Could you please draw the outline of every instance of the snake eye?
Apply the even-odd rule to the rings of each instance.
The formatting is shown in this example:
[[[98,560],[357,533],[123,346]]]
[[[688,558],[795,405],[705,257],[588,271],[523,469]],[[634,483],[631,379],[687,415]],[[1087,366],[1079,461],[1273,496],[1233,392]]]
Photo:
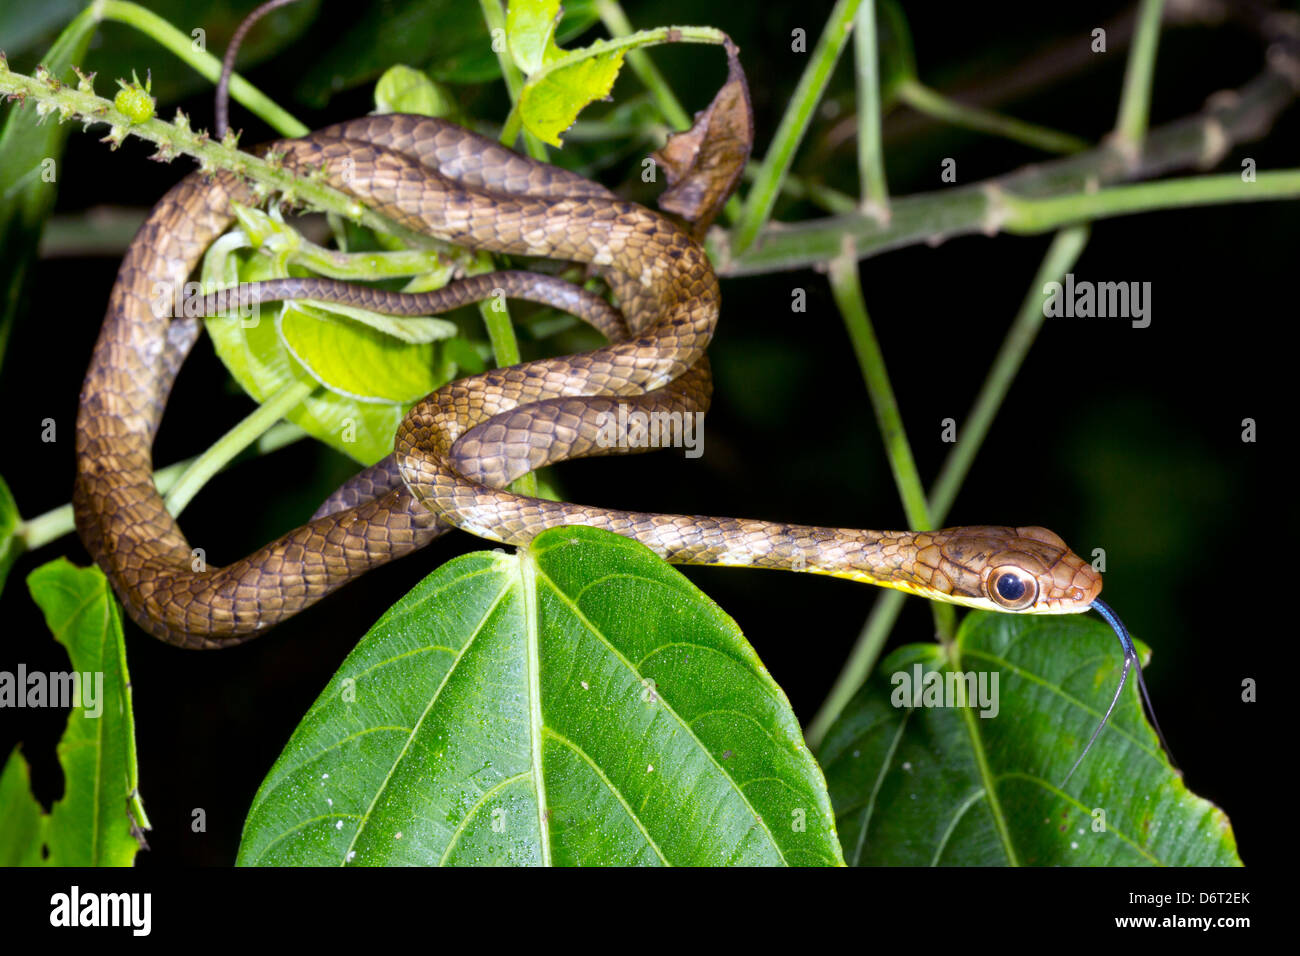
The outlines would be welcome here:
[[[1012,566],[1003,566],[993,570],[989,577],[987,587],[990,599],[1003,609],[1015,611],[1022,610],[1034,604],[1038,594],[1038,584],[1036,579],[1019,568]]]

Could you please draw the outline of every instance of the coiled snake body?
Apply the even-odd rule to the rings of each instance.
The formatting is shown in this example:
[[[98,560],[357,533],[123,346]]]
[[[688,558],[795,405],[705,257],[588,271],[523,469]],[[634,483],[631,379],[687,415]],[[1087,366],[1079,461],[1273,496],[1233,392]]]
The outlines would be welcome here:
[[[198,319],[155,314],[157,283],[180,288],[207,247],[233,220],[231,201],[254,202],[251,190],[230,174],[187,176],[154,207],[123,259],[83,388],[77,424],[76,522],[81,537],[133,617],[147,632],[182,647],[213,648],[235,644],[292,615],[368,569],[420,548],[451,525],[502,543],[521,545],[546,528],[572,523],[601,527],[640,540],[670,561],[804,570],[861,580],[972,607],[1038,613],[1073,613],[1087,610],[1102,587],[1099,575],[1045,528],[973,527],[914,533],[808,527],[761,521],[620,511],[516,496],[501,489],[522,473],[559,460],[621,451],[598,444],[598,432],[620,403],[650,409],[695,410],[708,404],[709,380],[705,355],[719,312],[718,283],[702,248],[664,217],[619,198],[582,177],[524,157],[446,122],[422,117],[389,115],[359,119],[274,145],[290,168],[323,167],[327,181],[407,227],[459,244],[509,254],[552,257],[592,264],[605,275],[618,300],[623,318],[546,278],[506,272],[434,293],[423,304],[452,306],[493,288],[573,309],[618,340],[598,350],[497,369],[447,385],[415,406],[398,430],[393,456],[365,471],[329,499],[311,521],[229,567],[194,570],[192,551],[152,482],[151,446],[176,373],[198,334]],[[306,280],[264,298],[309,294],[374,306],[383,293]]]

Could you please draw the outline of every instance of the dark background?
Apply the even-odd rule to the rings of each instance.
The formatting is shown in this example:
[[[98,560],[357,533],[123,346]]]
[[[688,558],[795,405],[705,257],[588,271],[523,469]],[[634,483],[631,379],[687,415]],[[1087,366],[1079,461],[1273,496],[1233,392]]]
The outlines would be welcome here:
[[[1240,697],[1244,677],[1263,681],[1262,666],[1290,597],[1283,542],[1293,511],[1279,476],[1279,441],[1293,414],[1285,333],[1294,320],[1297,223],[1294,204],[1269,203],[1164,212],[1098,222],[1074,274],[1082,280],[1152,282],[1153,323],[1145,330],[1117,320],[1048,320],[946,523],[1046,524],[1087,557],[1099,546],[1108,552],[1106,599],[1155,653],[1146,675],[1162,724],[1191,788],[1227,811],[1248,865],[1267,855],[1263,794],[1276,784],[1262,746],[1272,727]],[[861,378],[823,274],[805,271],[723,281],[724,312],[712,352],[718,386],[702,460],[672,454],[572,463],[555,474],[569,500],[670,512],[727,514],[843,526],[894,528],[905,524]],[[357,582],[254,643],[216,654],[181,651],[149,639],[128,622],[142,789],[154,829],[139,865],[230,864],[252,795],[297,723],[349,650],[385,609],[439,563],[482,544],[459,533]],[[939,441],[942,418],[963,419],[1051,238],[998,236],[914,247],[862,262],[862,280],[922,476],[931,482],[950,446]],[[30,312],[18,319],[0,382],[5,428],[0,469],[27,517],[67,502],[73,477],[72,432],[80,383],[119,257],[43,260],[34,271]],[[735,617],[805,723],[815,713],[879,592],[843,581],[759,571],[690,568],[684,572]],[[1087,44],[1089,30],[1127,9],[1112,3],[906,4],[922,80],[960,98],[1048,50]],[[185,530],[219,564],[245,554],[300,522],[355,466],[309,441],[218,476],[183,516]],[[625,6],[636,28],[673,23],[715,24],[736,39],[752,86],[760,157],[807,59],[790,51],[790,30],[804,27],[813,47],[831,3],[630,2]],[[1230,26],[1168,30],[1161,37],[1152,111],[1153,126],[1197,111],[1210,93],[1243,84],[1262,69],[1261,45],[1248,31]],[[1027,147],[942,127],[901,108],[887,121],[888,173],[894,195],[939,189],[939,161],[952,155],[964,184],[1045,158]],[[130,141],[117,153],[75,131],[62,169],[58,213],[106,203],[147,208],[191,166],[148,164],[144,145]],[[1126,52],[1115,48],[1062,79],[1044,79],[998,109],[1096,140],[1114,125]],[[202,341],[182,373],[154,454],[160,464],[197,453],[252,408]],[[371,109],[369,84],[314,109],[294,96],[305,72],[367,6],[330,2],[300,38],[249,72],[254,82],[314,127]],[[0,601],[0,670],[66,668],[23,584],[26,572],[61,553],[84,564],[85,550],[70,536],[20,560]],[[854,141],[842,124],[852,108],[851,45],[794,168],[854,193]],[[0,753],[19,738],[46,803],[62,790],[53,748],[64,724],[61,712],[7,711],[0,729]],[[722,57],[710,48],[654,49],[653,55],[689,111],[704,107],[724,75]],[[1235,148],[1219,168],[1232,172],[1249,155],[1261,170],[1296,166],[1300,111],[1292,107],[1263,141]],[[508,107],[499,83],[452,88],[468,116],[502,118]],[[932,638],[930,609],[910,600],[888,646]],[[602,181],[640,199],[639,149],[606,171]],[[146,46],[133,64],[160,77],[186,71],[171,55]],[[210,95],[199,83],[180,102],[200,126],[210,121]],[[235,105],[232,120],[252,143],[272,135]],[[213,6],[224,33],[252,3]],[[111,24],[102,33],[104,45],[144,43]],[[783,202],[776,215],[789,221],[821,213]],[[61,441],[41,443],[39,421],[57,419]],[[627,69],[614,92],[616,102],[640,89]],[[807,289],[808,312],[789,313],[792,288]],[[207,810],[208,833],[190,832],[192,808]],[[1259,443],[1241,442],[1241,420],[1257,420]],[[171,19],[188,33],[194,14]]]

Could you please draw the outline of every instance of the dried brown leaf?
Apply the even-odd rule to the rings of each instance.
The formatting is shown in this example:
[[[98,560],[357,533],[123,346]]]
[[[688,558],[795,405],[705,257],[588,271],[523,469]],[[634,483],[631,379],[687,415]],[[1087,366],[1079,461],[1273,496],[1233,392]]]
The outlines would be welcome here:
[[[655,161],[664,171],[669,185],[657,201],[661,209],[678,215],[691,225],[695,238],[700,238],[721,210],[738,183],[751,151],[754,133],[752,108],[746,79],[738,58],[738,48],[728,40],[725,47],[728,58],[728,78],[707,108],[697,113],[690,129],[672,134],[662,149],[652,154]]]

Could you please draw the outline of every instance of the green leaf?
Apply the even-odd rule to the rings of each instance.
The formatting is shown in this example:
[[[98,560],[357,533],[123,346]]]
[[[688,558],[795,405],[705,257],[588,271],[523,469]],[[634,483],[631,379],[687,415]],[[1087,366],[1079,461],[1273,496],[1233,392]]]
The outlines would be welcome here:
[[[608,97],[623,61],[623,50],[591,57],[546,74],[539,81],[526,84],[521,94],[519,104],[520,116],[525,127],[545,142],[557,146],[562,145],[559,135],[572,126],[581,110],[593,101]]]
[[[245,865],[432,864],[838,864],[841,860],[821,773],[807,750],[787,700],[732,620],[679,573],[637,542],[605,532],[577,527],[547,531],[519,553],[475,552],[440,567],[393,607],[364,637],[301,723],[260,789],[246,821],[238,862]]]
[[[449,379],[451,373],[438,363],[432,337],[447,338],[456,333],[455,325],[444,320],[375,316],[373,320],[349,321],[355,311],[345,307],[289,302],[284,304],[276,321],[282,341],[308,372],[331,391],[364,402],[415,403]]]
[[[39,858],[42,843],[47,853],[44,862],[52,866],[131,866],[139,846],[132,828],[150,828],[138,791],[133,719],[120,613],[103,573],[97,568],[77,568],[62,557],[39,567],[28,576],[28,586],[56,640],[67,648],[73,672],[78,673],[76,700],[57,750],[64,777],[64,795],[39,822],[39,833],[35,832],[31,809],[20,794],[27,786],[26,762],[15,750],[0,780],[0,806],[7,808],[0,818],[0,855],[16,854],[27,863]],[[56,674],[44,675],[43,706],[51,706]],[[14,687],[16,693],[35,693],[34,687]]]
[[[18,510],[16,502],[6,482],[0,475],[0,593],[2,593],[8,573],[14,562],[24,549],[22,540],[17,536],[17,529],[21,519]]]
[[[1058,787],[1107,708],[1120,674],[1123,658],[1111,629],[1092,619],[972,613],[962,623],[951,660],[940,645],[908,645],[891,654],[833,727],[820,754],[830,787],[847,860],[859,865],[1239,865],[1231,824],[1219,808],[1187,790],[1169,763],[1144,716],[1132,678],[1109,723],[1064,789]],[[921,672],[984,674],[988,691],[997,674],[996,708],[949,706],[905,707],[919,665]]]
[[[554,35],[558,23],[560,8],[560,0],[511,0],[507,10],[506,29],[509,50],[516,64],[528,76],[541,68],[551,55],[558,51],[554,43]]]
[[[388,69],[380,78],[375,87],[376,113],[403,113],[439,117],[451,115],[457,108],[454,99],[436,83],[422,72],[404,64],[396,64]]]
[[[329,326],[330,332],[320,340],[332,353],[353,343],[348,331],[359,327],[367,332],[379,334],[385,345],[389,339],[408,344],[426,345],[453,337],[459,329],[453,322],[435,317],[393,316],[343,304],[305,299],[291,302],[281,316],[281,335],[287,335],[290,323],[288,314],[291,310],[315,320],[316,324]],[[421,370],[412,370],[422,380],[428,376],[418,374]],[[303,324],[295,318],[294,325]]]
[[[295,91],[298,97],[316,106],[324,106],[331,95],[376,79],[391,66],[400,63],[426,70],[435,81],[456,84],[479,84],[501,79],[500,65],[478,3],[461,0],[398,0],[394,2],[371,5],[349,24],[340,41],[318,56]],[[598,20],[594,0],[565,0],[563,18],[558,31],[559,43],[572,42]]]
[[[31,793],[29,767],[19,748],[14,746],[0,774],[0,867],[40,865],[44,825],[43,809]]]
[[[429,339],[455,332],[454,324],[438,319],[405,319],[371,315],[362,323],[354,310],[293,304],[266,306],[256,317],[212,316],[204,320],[217,354],[241,387],[260,403],[296,381],[312,381],[323,385],[284,417],[317,438],[363,464],[370,465],[391,453],[395,431],[412,404],[453,378],[457,369],[440,343]],[[261,254],[241,263],[235,251],[248,243],[239,233],[231,233],[214,243],[203,261],[202,282],[224,285],[283,277],[282,263]]]
[[[532,133],[551,145],[561,146],[560,134],[572,126],[580,112],[591,102],[608,97],[623,61],[623,50],[602,54],[587,53],[585,57],[567,66],[551,71],[545,69],[562,57],[585,54],[581,49],[570,55],[556,45],[555,36],[560,7],[559,0],[511,0],[507,15],[507,40],[512,57],[527,79],[519,97],[518,109],[523,125]]]

